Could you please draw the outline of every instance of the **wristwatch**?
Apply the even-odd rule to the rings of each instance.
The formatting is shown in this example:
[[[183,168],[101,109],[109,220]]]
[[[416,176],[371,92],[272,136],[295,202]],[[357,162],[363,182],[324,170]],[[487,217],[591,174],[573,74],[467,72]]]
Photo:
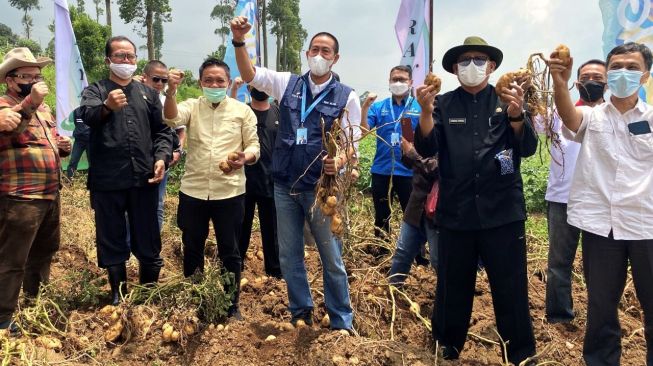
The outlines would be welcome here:
[[[236,40],[232,38],[232,45],[236,48],[245,46],[246,43],[243,41],[236,41]]]
[[[510,117],[512,116],[508,115],[508,120],[511,122],[520,122],[524,120],[525,116],[525,111],[524,113],[523,109],[519,116],[515,117]]]

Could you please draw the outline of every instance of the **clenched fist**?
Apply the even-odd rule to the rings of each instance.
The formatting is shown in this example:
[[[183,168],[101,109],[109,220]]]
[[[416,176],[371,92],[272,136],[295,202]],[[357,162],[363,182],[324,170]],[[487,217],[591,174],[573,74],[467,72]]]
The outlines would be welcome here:
[[[184,76],[184,72],[180,70],[172,69],[171,69],[168,74],[168,88],[167,92],[172,93],[176,92],[177,88],[181,83],[183,80]]]
[[[373,93],[368,93],[368,94],[364,100],[362,106],[362,108],[369,109],[370,107],[377,98],[377,94]]]
[[[113,111],[117,111],[123,108],[128,105],[126,96],[121,89],[116,89],[109,92],[108,96],[105,102],[105,104],[109,109]]]
[[[246,35],[253,26],[248,22],[248,18],[243,16],[238,16],[233,19],[230,23],[231,30],[233,36],[232,36],[235,41],[242,42],[245,40]]]
[[[4,132],[13,131],[20,124],[21,120],[21,115],[11,108],[4,108],[0,110],[0,132]]]
[[[41,81],[34,84],[31,89],[30,95],[34,106],[38,106],[43,103],[45,97],[49,92],[49,88],[45,82]]]
[[[70,153],[72,148],[71,140],[68,136],[58,136],[57,139],[57,148],[62,151],[66,153]]]

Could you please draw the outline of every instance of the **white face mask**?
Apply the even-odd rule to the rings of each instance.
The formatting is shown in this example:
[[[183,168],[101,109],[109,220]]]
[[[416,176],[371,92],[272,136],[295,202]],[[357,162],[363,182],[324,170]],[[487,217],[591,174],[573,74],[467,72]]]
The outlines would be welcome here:
[[[119,78],[123,80],[127,80],[131,78],[136,70],[137,65],[127,64],[120,64],[110,63],[109,67],[112,72]]]
[[[487,76],[486,72],[488,64],[487,62],[481,66],[477,66],[474,62],[470,62],[468,66],[462,66],[458,63],[458,78],[461,83],[466,86],[472,87],[477,86],[485,80]]]
[[[333,63],[333,60],[326,60],[319,54],[315,56],[308,57],[308,62],[309,68],[312,74],[319,77],[325,75],[330,71],[330,67]]]
[[[402,96],[409,92],[409,87],[408,83],[398,82],[394,82],[396,83],[390,83],[389,86],[389,90],[391,94],[397,96]]]

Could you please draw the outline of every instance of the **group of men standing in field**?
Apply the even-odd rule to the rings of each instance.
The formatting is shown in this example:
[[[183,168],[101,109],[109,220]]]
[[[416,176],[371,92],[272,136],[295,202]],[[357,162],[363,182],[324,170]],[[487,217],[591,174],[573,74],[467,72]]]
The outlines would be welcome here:
[[[336,79],[330,69],[340,58],[338,38],[325,31],[312,36],[306,55],[310,71],[301,76],[252,66],[245,48],[245,36],[252,26],[245,17],[231,20],[232,41],[241,78],[250,86],[251,107],[227,96],[232,72],[224,62],[209,57],[198,69],[203,96],[178,103],[175,95],[185,75],[156,60],[149,63],[141,83],[133,80],[136,69],[136,46],[121,35],[107,40],[105,54],[110,76],[85,88],[76,116],[90,129],[88,187],[96,222],[98,265],[107,270],[113,302],[118,303],[127,290],[126,262],[132,253],[138,259],[140,284],[156,284],[163,262],[160,255],[162,222],[157,213],[162,204],[161,186],[168,168],[186,153],[185,172],[181,182],[177,222],[182,232],[184,276],[203,272],[205,242],[213,222],[221,265],[235,277],[235,291],[228,317],[241,320],[238,287],[255,204],[265,219],[265,272],[286,281],[291,322],[313,324],[314,307],[304,261],[304,222],[308,222],[322,262],[325,304],[332,329],[352,331],[354,318],[340,240],[331,233],[331,218],[312,208],[320,175],[336,175],[356,160],[356,149],[343,149],[333,158],[325,155],[321,132],[340,122],[344,140],[358,142],[362,128],[377,127],[377,136],[391,143],[375,157],[376,186],[388,187],[391,179],[405,212],[389,281],[400,286],[425,240],[430,242],[431,261],[438,274],[432,333],[445,359],[458,359],[467,338],[479,260],[487,271],[499,335],[505,343],[505,356],[511,363],[534,362],[535,341],[529,307],[525,227],[526,213],[520,169],[521,159],[536,153],[538,117],[525,110],[524,85],[513,84],[501,91],[489,84],[489,77],[502,63],[503,53],[479,37],[469,37],[443,54],[442,67],[459,78],[460,87],[441,95],[431,84],[412,89],[412,70],[399,65],[390,71],[389,89],[394,96],[376,103],[370,96],[361,106],[356,91]],[[653,57],[647,46],[629,43],[614,48],[605,61],[590,60],[579,67],[575,84],[582,98],[574,106],[567,86],[573,66],[554,52],[549,62],[554,87],[557,116],[553,129],[562,135],[562,145],[565,165],[552,165],[547,195],[550,244],[546,313],[548,322],[569,322],[575,319],[571,299],[571,269],[580,234],[583,246],[583,265],[588,294],[587,324],[583,354],[587,365],[619,365],[621,348],[617,308],[629,265],[643,312],[648,364],[653,364],[653,133],[653,108],[638,98],[639,87],[648,80]],[[0,79],[7,84],[7,93],[0,100],[0,283],[0,328],[17,329],[12,319],[22,284],[26,296],[36,296],[40,283],[48,281],[50,262],[59,245],[59,214],[60,158],[71,152],[70,141],[57,135],[55,122],[42,100],[48,91],[40,71],[51,60],[34,58],[26,48],[10,50],[0,67]],[[440,193],[433,217],[424,210],[426,198],[436,181]],[[377,230],[388,230],[382,199],[375,199]],[[405,117],[414,133],[414,144],[402,137],[400,120]],[[407,164],[399,165],[398,154]]]

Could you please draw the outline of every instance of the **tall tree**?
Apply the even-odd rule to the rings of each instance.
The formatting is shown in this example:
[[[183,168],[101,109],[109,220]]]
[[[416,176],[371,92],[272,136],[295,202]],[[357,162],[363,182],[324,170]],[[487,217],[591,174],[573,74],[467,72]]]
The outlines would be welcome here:
[[[77,8],[78,12],[82,13],[85,12],[85,0],[77,0]]]
[[[221,44],[223,47],[226,43],[227,37],[230,32],[230,27],[229,25],[234,13],[234,9],[237,3],[237,0],[218,0],[211,13],[210,18],[218,21],[219,26],[213,32],[221,37]]]
[[[106,23],[107,27],[108,26],[110,31],[110,35],[112,34],[111,29],[112,25],[111,16],[112,12],[111,11],[111,0],[105,0],[106,21]]]
[[[162,53],[161,49],[164,41],[163,34],[163,22],[161,18],[161,14],[155,12],[154,19],[153,29],[153,33],[154,41],[153,39],[154,49],[154,55],[155,59],[160,60],[162,57]]]
[[[33,21],[31,16],[27,13],[33,9],[40,9],[39,0],[9,0],[10,5],[20,10],[24,11],[24,15],[22,19],[22,22],[25,28],[26,38],[30,40],[30,31],[33,25]]]
[[[148,59],[155,59],[154,33],[154,23],[155,15],[159,14],[162,22],[171,21],[171,8],[169,4],[169,0],[117,0],[119,7],[119,13],[121,18],[127,23],[135,23],[134,30],[141,36],[145,37],[147,41]],[[143,25],[145,25],[145,33],[142,32]],[[162,32],[161,39],[163,39]]]
[[[102,3],[102,0],[93,0],[95,6],[96,18],[96,22],[100,23],[99,22],[99,18],[103,13],[104,12],[100,4]]]
[[[273,26],[270,31],[276,36],[277,52],[277,61],[276,63],[278,71],[290,71],[296,73],[301,73],[301,58],[300,54],[303,44],[307,37],[307,33],[301,24],[301,20],[299,17],[299,0],[270,0],[267,10],[268,14],[268,19],[272,22]]]

